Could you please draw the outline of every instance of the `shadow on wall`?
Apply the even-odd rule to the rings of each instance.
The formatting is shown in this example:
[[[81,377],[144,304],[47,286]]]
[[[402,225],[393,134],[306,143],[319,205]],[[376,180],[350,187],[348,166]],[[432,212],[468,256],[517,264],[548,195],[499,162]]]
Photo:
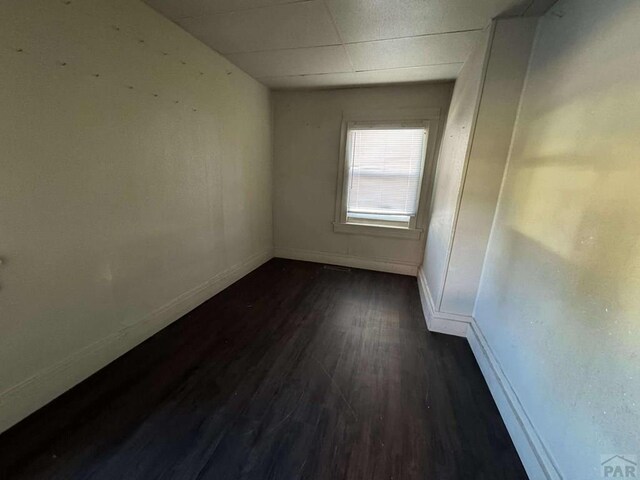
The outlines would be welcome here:
[[[583,302],[586,313],[601,307],[603,312],[626,311],[640,306],[636,293],[640,285],[640,223],[635,220],[640,217],[640,191],[637,187],[640,177],[633,153],[640,151],[640,140],[629,141],[636,133],[632,125],[598,124],[599,135],[596,139],[588,133],[592,128],[584,125],[598,111],[623,109],[628,100],[605,94],[608,101],[603,100],[602,105],[576,103],[559,107],[550,115],[546,115],[532,124],[531,133],[522,141],[524,149],[550,154],[543,157],[524,157],[512,166],[503,197],[509,200],[504,221],[514,231],[531,240],[567,264],[562,270],[572,271],[572,289],[568,293]],[[539,142],[545,145],[546,153],[532,145]],[[553,125],[565,125],[574,132],[554,128]]]
[[[635,76],[611,76],[609,72],[624,72],[636,54],[609,57],[597,43],[610,30],[622,12],[617,9],[603,25],[594,25],[592,39],[569,53],[570,42],[561,42],[563,50],[534,62],[525,96],[476,306],[475,316],[527,411],[569,479],[567,466],[578,466],[586,474],[598,474],[600,453],[625,449],[637,453],[637,434],[630,426],[640,423],[640,389],[638,363],[640,296],[640,170],[637,162],[640,143],[636,128],[640,87]],[[569,29],[561,35],[574,36],[585,34]],[[576,75],[586,67],[595,74]],[[568,81],[558,85],[557,80],[566,77]]]
[[[599,266],[596,257],[607,258],[609,249],[605,243],[593,242],[588,247],[594,256],[591,262],[582,263],[561,256],[535,240],[511,228],[505,228],[495,241],[500,259],[493,259],[480,295],[481,303],[477,310],[476,317],[537,430],[546,438],[543,432],[558,431],[561,440],[547,445],[553,457],[571,465],[585,464],[585,458],[593,459],[592,469],[598,469],[596,461],[602,453],[622,451],[634,453],[637,442],[636,430],[628,426],[638,424],[640,385],[637,381],[638,341],[637,313],[640,309],[638,299],[628,296],[631,290],[638,291],[638,277],[633,288],[625,277],[611,279]],[[619,263],[638,261],[638,252],[627,252],[619,257]],[[598,286],[608,282],[611,296]],[[577,248],[584,248],[577,239]]]

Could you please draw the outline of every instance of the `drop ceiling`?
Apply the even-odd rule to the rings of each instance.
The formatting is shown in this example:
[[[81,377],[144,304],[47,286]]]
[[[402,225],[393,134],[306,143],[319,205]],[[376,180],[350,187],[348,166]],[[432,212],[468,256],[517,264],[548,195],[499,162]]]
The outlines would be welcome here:
[[[321,87],[450,80],[455,79],[463,63],[480,39],[481,32],[493,17],[505,16],[537,15],[543,13],[556,0],[145,0],[150,5],[265,85],[275,88],[317,88]]]

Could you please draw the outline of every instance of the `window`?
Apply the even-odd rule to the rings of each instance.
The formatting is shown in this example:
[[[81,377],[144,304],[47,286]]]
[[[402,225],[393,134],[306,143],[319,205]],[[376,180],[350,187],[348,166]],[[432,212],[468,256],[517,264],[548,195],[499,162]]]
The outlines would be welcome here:
[[[334,230],[341,233],[364,233],[419,238],[421,231],[419,214],[425,197],[423,187],[428,155],[430,120],[403,120],[377,121],[366,120],[354,121],[345,120],[343,128],[342,164],[336,218]]]
[[[424,165],[424,150],[427,130],[423,127],[389,127],[377,126],[368,128],[364,126],[353,126],[348,130],[347,148],[348,176],[347,203],[347,222],[360,223],[376,223],[387,224],[406,228],[415,226],[415,218],[417,211],[421,177]]]

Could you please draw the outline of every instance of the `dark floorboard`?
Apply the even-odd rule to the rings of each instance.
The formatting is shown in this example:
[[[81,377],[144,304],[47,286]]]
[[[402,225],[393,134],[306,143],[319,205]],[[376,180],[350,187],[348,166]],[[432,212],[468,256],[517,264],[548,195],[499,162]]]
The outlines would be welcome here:
[[[421,479],[526,479],[525,473],[466,340],[430,333],[425,328],[415,278],[360,270],[338,271],[315,264],[275,258],[0,436],[0,478],[117,480],[121,479]]]

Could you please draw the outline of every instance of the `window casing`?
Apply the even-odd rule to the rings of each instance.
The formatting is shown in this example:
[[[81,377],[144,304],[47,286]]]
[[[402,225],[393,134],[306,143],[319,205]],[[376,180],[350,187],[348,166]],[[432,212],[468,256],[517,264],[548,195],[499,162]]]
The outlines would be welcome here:
[[[439,111],[435,109],[408,112],[407,110],[393,113],[373,113],[367,116],[345,116],[343,121],[341,153],[336,204],[335,232],[377,235],[419,239],[426,220],[426,205],[429,191],[434,143],[436,137]]]

